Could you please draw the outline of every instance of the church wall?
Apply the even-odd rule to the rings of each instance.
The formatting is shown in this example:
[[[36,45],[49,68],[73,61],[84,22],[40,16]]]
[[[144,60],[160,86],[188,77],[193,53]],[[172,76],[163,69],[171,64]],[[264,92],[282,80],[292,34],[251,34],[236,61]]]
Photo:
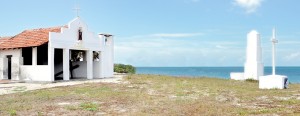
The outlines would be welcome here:
[[[0,57],[0,80],[3,79],[4,79],[4,75],[3,74],[4,68],[3,70],[4,66],[3,68],[4,60],[4,59]]]
[[[0,74],[2,74],[2,76],[0,76],[0,78],[5,79],[9,78],[8,77],[8,62],[7,55],[12,55],[12,57],[22,57],[21,53],[21,49],[9,49],[7,50],[0,50],[0,58],[2,58],[2,65],[0,65]],[[14,65],[13,64],[13,60],[12,63],[12,69]]]
[[[87,61],[80,61],[76,62],[73,62],[73,66],[78,65],[79,65],[79,67],[73,70],[73,74],[74,78],[79,79],[77,78],[82,78],[86,79],[87,77],[87,69],[86,71],[87,67]]]
[[[100,63],[102,62],[98,61],[94,61],[93,64],[93,77],[96,78],[102,78],[100,74],[101,74],[101,64]]]
[[[87,26],[80,18],[76,18],[68,24],[68,28],[62,28],[62,29],[61,33],[56,33],[50,32],[49,39],[50,44],[52,48],[64,48],[78,50],[87,50],[98,51],[102,51],[101,41],[94,33],[89,31]],[[82,31],[82,40],[78,40],[78,30],[81,29]]]
[[[70,22],[69,21],[68,28],[62,28],[61,32],[60,33],[56,33],[50,32],[49,37],[49,45],[51,49],[58,49],[56,48],[75,50],[83,50],[87,52],[85,53],[88,53],[92,51],[98,51],[102,52],[104,48],[103,38],[99,37],[95,34],[92,32],[88,30],[88,26],[78,17]],[[101,72],[104,72],[101,70],[103,66],[99,63],[91,67],[87,67],[87,61],[83,62],[78,62],[80,63],[80,67],[79,68],[74,70],[73,72],[73,76],[76,77],[87,77],[87,68],[92,69],[92,72],[88,72],[90,76],[99,78],[102,77]],[[81,30],[82,34],[82,40],[79,40],[79,30]],[[113,66],[104,68],[107,70]],[[105,61],[110,61],[108,60],[102,60]],[[76,63],[72,64],[75,65],[75,64]],[[59,68],[54,68],[57,69]]]
[[[0,58],[2,58],[3,65],[0,66],[1,68],[2,66],[2,74],[3,74],[2,78],[7,79],[7,60],[6,56],[8,55],[12,55],[11,62],[12,63],[11,72],[12,80],[21,80],[40,81],[52,81],[48,79],[50,78],[50,74],[48,69],[49,69],[47,65],[43,66],[30,66],[32,65],[24,66],[23,64],[22,49],[11,49],[7,50],[0,50]],[[1,70],[0,73],[1,75]]]
[[[113,42],[112,38],[109,39],[109,43],[112,43],[111,45],[105,47],[104,40],[104,38],[99,36],[88,30],[88,26],[78,17],[70,22],[69,23],[67,28],[61,28],[61,32],[60,33],[50,32],[49,35],[49,49],[51,50],[55,49],[74,50],[83,50],[87,53],[91,53],[91,51],[97,51],[101,52],[102,57],[101,55],[100,63],[96,64],[92,61],[92,64],[88,64],[87,62],[93,60],[89,57],[87,61],[82,62],[77,62],[81,64],[79,68],[74,70],[73,72],[73,76],[76,77],[89,77],[89,79],[93,78],[111,77],[113,76]],[[61,68],[58,67],[52,67],[53,63],[51,63],[53,59],[53,56],[49,56],[50,64],[51,75],[53,75],[58,71],[53,71]],[[80,36],[79,30],[81,30],[82,34],[82,40],[79,39],[79,34]],[[102,52],[104,52],[104,50],[109,50],[107,51],[102,56]],[[63,69],[67,69],[67,67],[63,68],[63,66],[59,66]],[[86,67],[88,66],[93,66],[91,67]],[[92,56],[91,54],[88,55]],[[54,53],[49,53],[52,54]]]
[[[22,56],[21,51],[21,49],[11,49],[7,50],[0,50],[0,57],[5,58],[6,58],[7,55],[12,55],[14,57],[21,57]]]
[[[113,77],[114,59],[114,50],[113,45],[114,47],[113,39],[112,35],[111,37],[108,37],[106,42],[105,42],[103,46],[104,46],[103,52],[101,52],[100,60],[101,62],[101,73],[102,71],[101,77]],[[102,37],[100,36],[100,38],[106,38],[102,36]]]
[[[23,65],[23,58],[21,57],[12,57],[11,60],[11,79],[14,80],[22,80],[21,76],[20,75],[20,66]]]
[[[30,66],[26,66],[24,65],[20,67],[20,73],[23,80],[28,81],[52,81],[50,75],[51,77],[50,71],[47,65],[42,65]]]
[[[27,50],[18,49],[0,50],[0,74],[0,78],[7,78],[7,55],[12,55],[12,79],[20,80],[43,81],[54,81],[55,70],[69,69],[66,64],[65,67],[58,65],[56,65],[60,67],[55,67],[54,58],[54,50],[60,48],[64,50],[84,50],[89,56],[86,61],[76,63],[81,64],[79,68],[74,70],[74,77],[87,77],[90,79],[94,78],[111,77],[113,76],[113,43],[110,47],[105,44],[104,38],[98,36],[94,33],[88,30],[88,26],[78,17],[68,23],[68,28],[62,28],[60,33],[50,32],[48,45],[42,46],[37,47],[37,55],[28,55],[27,53],[33,53],[34,50],[27,52],[22,54],[22,52]],[[92,56],[93,51],[97,51],[101,52],[101,57],[100,61],[93,61]],[[79,40],[79,35],[82,35],[82,40]],[[27,56],[24,61],[23,55]],[[63,57],[64,61],[69,58]],[[22,65],[25,61],[27,65]],[[33,58],[32,62],[28,61]],[[80,29],[82,33],[78,33]],[[112,41],[112,37],[111,39],[108,41]],[[106,52],[103,52],[105,48]],[[34,60],[37,59],[37,61]]]

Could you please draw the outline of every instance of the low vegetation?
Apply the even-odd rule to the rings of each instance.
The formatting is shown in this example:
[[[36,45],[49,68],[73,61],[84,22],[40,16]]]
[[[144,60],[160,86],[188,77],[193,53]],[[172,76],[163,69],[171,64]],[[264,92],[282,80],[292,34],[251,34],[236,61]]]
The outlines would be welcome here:
[[[179,78],[166,76],[152,75],[129,75],[124,79],[122,83],[117,84],[97,83],[88,83],[79,85],[23,92],[19,93],[0,96],[0,115],[163,115],[226,115],[285,115],[300,115],[300,84],[290,84],[289,89],[283,90],[262,90],[258,89],[258,82],[249,81],[239,81],[211,78]]]
[[[114,67],[114,72],[120,73],[124,73],[135,74],[136,70],[134,66],[130,65],[120,64],[115,64]]]

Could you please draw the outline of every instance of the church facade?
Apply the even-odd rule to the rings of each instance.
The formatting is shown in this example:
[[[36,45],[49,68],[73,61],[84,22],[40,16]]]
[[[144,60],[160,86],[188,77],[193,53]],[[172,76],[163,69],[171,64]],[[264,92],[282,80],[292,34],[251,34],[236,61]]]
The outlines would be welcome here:
[[[113,36],[109,34],[95,34],[89,30],[87,25],[78,17],[77,17],[64,26],[26,30],[17,35],[10,37],[0,37],[0,80],[4,79],[26,81],[41,81],[52,82],[57,80],[84,79],[93,79],[98,78],[113,77],[113,71],[114,47]]]

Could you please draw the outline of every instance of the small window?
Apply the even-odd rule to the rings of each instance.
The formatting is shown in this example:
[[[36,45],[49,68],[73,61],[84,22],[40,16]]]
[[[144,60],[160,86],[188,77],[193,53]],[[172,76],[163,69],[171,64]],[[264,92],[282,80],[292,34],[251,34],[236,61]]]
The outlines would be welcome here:
[[[82,32],[81,28],[79,28],[78,33],[78,40],[82,40]]]

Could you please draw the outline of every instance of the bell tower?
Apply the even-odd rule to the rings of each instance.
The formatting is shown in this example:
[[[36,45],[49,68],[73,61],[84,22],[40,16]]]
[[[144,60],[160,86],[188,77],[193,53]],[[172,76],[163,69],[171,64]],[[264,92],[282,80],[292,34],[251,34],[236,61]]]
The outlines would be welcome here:
[[[100,62],[102,62],[101,65],[101,71],[103,72],[101,76],[102,77],[113,77],[114,69],[114,44],[113,35],[109,34],[99,34],[99,38],[102,39],[102,45],[103,50],[100,57]]]

